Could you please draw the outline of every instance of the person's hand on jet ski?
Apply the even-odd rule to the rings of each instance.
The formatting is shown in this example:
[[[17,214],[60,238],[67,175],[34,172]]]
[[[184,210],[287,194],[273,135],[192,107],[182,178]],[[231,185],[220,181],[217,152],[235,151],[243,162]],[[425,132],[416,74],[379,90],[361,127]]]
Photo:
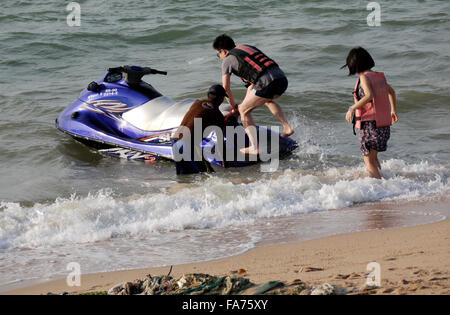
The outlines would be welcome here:
[[[231,74],[225,74],[224,76],[223,74],[222,81],[223,87],[225,91],[227,96],[226,97],[227,102],[231,105],[231,115],[239,116],[239,113],[238,106],[235,101],[232,93],[230,87],[230,80]]]

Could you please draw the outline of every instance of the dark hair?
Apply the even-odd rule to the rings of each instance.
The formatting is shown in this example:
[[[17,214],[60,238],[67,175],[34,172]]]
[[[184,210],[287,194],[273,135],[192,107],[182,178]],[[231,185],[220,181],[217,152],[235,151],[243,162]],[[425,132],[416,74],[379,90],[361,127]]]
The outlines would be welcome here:
[[[222,85],[214,85],[210,87],[207,93],[207,96],[210,101],[215,105],[217,106],[221,105],[225,97],[229,97],[228,96],[225,90]]]
[[[350,50],[346,60],[346,64],[341,68],[348,67],[349,71],[349,76],[369,70],[375,66],[375,63],[373,59],[370,55],[365,49],[361,47],[357,47]]]
[[[223,49],[231,51],[229,50],[232,50],[236,46],[232,38],[225,34],[223,34],[215,38],[213,44],[213,48],[217,50]]]
[[[213,94],[209,92],[208,94],[207,92],[208,101],[210,101],[214,106],[219,107],[223,102],[225,98],[224,96],[220,96],[214,95]]]

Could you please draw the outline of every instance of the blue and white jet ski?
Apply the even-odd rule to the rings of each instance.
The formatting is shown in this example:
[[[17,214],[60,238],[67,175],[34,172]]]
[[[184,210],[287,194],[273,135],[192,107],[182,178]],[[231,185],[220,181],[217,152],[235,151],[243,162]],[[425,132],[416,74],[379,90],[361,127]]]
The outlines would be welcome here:
[[[171,136],[176,130],[195,99],[187,99],[177,102],[168,97],[161,94],[151,85],[143,81],[142,76],[150,74],[160,74],[164,75],[168,73],[146,67],[128,66],[110,68],[104,77],[97,81],[92,82],[80,93],[79,97],[62,112],[56,120],[56,126],[60,130],[86,145],[106,155],[132,160],[155,161],[162,159],[174,160],[174,154],[172,148]],[[292,151],[297,145],[295,141],[289,138],[281,138],[279,134],[267,129],[268,137],[275,136],[279,138],[279,155],[284,155]],[[208,152],[214,152],[216,138],[213,133],[202,141],[202,148],[209,147]],[[226,165],[234,167],[250,165],[253,161],[228,161]],[[222,161],[218,161],[214,155],[205,155],[205,159],[211,164],[222,166]],[[238,152],[238,141],[233,141],[234,151]],[[228,124],[237,124],[237,119],[230,119]],[[226,116],[229,111],[220,109]],[[244,141],[248,146],[248,138]]]

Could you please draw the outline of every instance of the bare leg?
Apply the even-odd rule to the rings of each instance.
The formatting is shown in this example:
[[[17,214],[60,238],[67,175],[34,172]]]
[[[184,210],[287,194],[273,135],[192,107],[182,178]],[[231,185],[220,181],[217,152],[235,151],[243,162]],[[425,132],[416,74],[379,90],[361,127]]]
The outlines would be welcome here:
[[[364,156],[364,161],[367,169],[371,177],[379,179],[381,179],[381,175],[378,168],[377,161],[377,157],[378,151],[371,149],[370,148],[370,152],[368,155]]]
[[[381,170],[381,165],[378,159],[378,157],[376,157],[376,164],[378,169]]]
[[[283,129],[283,134],[280,136],[284,138],[289,136],[293,134],[294,132],[293,128],[289,125],[281,108],[278,103],[273,100],[271,100],[265,103],[266,105],[274,116],[278,118],[282,125],[284,130]]]
[[[250,88],[247,91],[246,97],[243,102],[239,106],[239,110],[242,123],[245,130],[249,138],[250,142],[250,146],[241,150],[242,153],[247,154],[259,154],[259,150],[258,145],[256,133],[256,127],[252,116],[251,111],[267,102],[267,99],[259,97],[253,94]]]

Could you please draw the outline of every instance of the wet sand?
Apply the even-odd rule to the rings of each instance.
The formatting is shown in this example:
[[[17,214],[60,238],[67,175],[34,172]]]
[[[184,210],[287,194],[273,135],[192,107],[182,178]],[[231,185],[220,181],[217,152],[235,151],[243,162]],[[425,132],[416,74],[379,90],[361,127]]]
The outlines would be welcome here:
[[[188,273],[205,273],[213,275],[224,275],[240,269],[246,270],[244,276],[256,284],[262,284],[268,281],[276,280],[291,284],[299,280],[311,285],[327,283],[341,287],[359,289],[365,286],[369,273],[367,269],[369,263],[376,262],[380,267],[380,287],[369,292],[373,294],[450,294],[450,219],[439,222],[411,227],[392,228],[339,235],[307,241],[276,245],[263,245],[236,256],[209,261],[174,266],[171,275],[176,278]],[[69,287],[64,279],[48,282],[2,294],[31,294],[64,293],[80,293],[106,291],[118,283],[145,278],[146,274],[159,275],[167,275],[171,267],[152,268],[82,275],[80,287]],[[443,213],[449,213],[450,203],[442,200],[438,202],[426,202],[426,208],[441,209]]]

